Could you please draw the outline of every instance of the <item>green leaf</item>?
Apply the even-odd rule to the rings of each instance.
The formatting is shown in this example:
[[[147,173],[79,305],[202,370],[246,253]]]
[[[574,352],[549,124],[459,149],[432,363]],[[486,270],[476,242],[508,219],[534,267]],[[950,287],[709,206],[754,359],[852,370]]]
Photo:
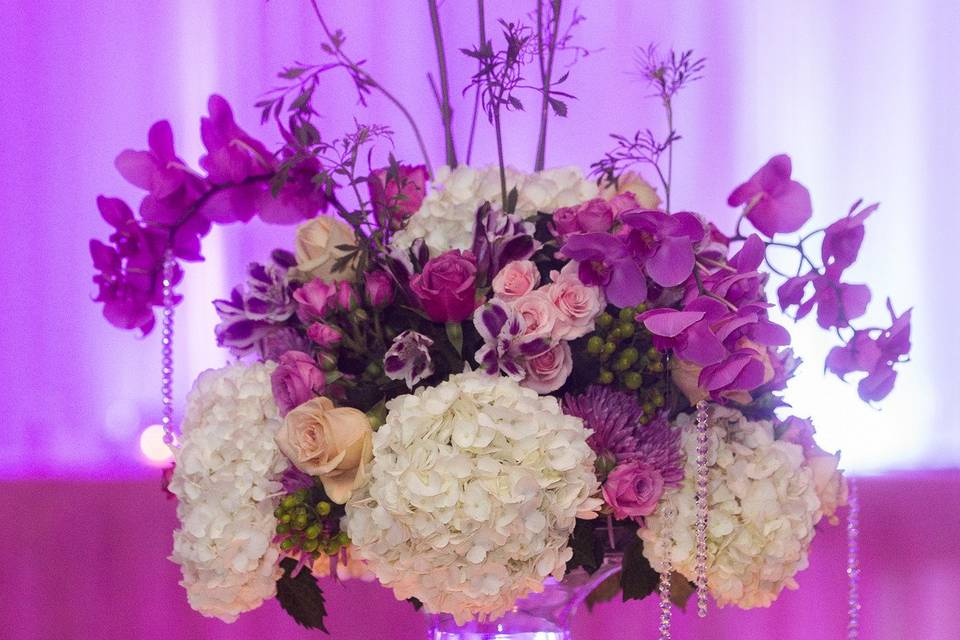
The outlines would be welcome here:
[[[603,548],[594,535],[594,521],[577,519],[574,531],[571,536],[569,543],[574,554],[567,563],[567,573],[581,567],[591,575],[599,568],[603,561]]]
[[[695,591],[695,585],[678,572],[671,573],[670,597],[670,601],[685,611],[688,600]]]
[[[622,576],[621,581],[624,602],[634,599],[642,599],[654,592],[658,585],[659,575],[651,566],[643,554],[643,543],[638,537],[629,542],[624,551]]]
[[[448,322],[446,325],[446,334],[449,341],[456,351],[458,355],[462,356],[463,342],[463,330],[461,324],[456,322]]]
[[[621,572],[619,571],[609,576],[598,585],[594,589],[587,597],[585,601],[589,610],[592,611],[593,607],[597,604],[610,601],[620,592],[621,586]]]
[[[284,572],[277,584],[277,599],[284,610],[300,625],[309,629],[318,629],[328,634],[324,621],[326,614],[325,603],[322,592],[315,578],[307,568],[303,567],[295,577],[291,574],[297,566],[297,562],[290,558],[285,558],[279,563]]]

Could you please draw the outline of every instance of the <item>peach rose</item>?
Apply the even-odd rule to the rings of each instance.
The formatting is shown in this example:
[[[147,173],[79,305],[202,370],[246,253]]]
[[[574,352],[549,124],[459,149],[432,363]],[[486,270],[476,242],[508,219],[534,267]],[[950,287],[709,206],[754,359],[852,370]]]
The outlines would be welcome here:
[[[293,409],[286,415],[284,423],[275,438],[280,449],[298,469],[312,476],[318,477],[330,499],[339,504],[345,503],[353,491],[366,483],[372,458],[372,431],[369,421],[362,411],[344,406],[337,409],[327,397],[317,397]]]
[[[567,342],[561,342],[548,350],[526,361],[525,366],[527,375],[520,384],[541,394],[553,392],[563,386],[572,371],[573,365],[571,349]]]
[[[333,273],[334,263],[347,253],[335,247],[343,245],[356,245],[355,231],[347,224],[329,216],[320,216],[299,226],[297,230],[295,254],[298,265],[292,275],[298,279],[305,281],[317,278],[330,282],[352,279],[355,275],[355,260],[341,270]]]
[[[571,340],[581,337],[594,330],[596,317],[603,312],[606,304],[603,294],[599,288],[583,284],[578,277],[578,263],[570,262],[559,272],[553,271],[550,276],[554,283],[545,288],[548,295],[562,315],[565,321],[556,327],[551,336],[553,340]]]
[[[514,300],[534,290],[540,282],[540,274],[535,264],[528,260],[518,260],[509,263],[496,275],[492,282],[492,287],[495,294],[505,300]]]
[[[616,196],[627,193],[632,193],[640,207],[646,209],[657,209],[662,202],[655,189],[638,174],[629,170],[620,177],[617,184],[607,183],[601,191],[601,195],[608,200],[613,200]]]

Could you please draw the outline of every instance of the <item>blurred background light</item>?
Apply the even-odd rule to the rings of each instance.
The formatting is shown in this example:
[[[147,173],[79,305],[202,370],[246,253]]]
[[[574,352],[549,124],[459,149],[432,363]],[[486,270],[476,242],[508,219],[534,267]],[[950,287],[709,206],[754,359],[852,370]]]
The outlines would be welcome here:
[[[156,466],[161,466],[172,460],[172,451],[163,441],[164,434],[163,427],[158,424],[153,424],[144,429],[139,438],[139,445],[140,451],[149,463]]]

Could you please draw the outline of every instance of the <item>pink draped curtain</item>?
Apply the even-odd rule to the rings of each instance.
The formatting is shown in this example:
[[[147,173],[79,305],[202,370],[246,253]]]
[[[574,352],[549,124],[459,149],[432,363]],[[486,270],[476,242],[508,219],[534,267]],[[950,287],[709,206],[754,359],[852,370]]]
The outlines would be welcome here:
[[[111,160],[122,147],[143,148],[149,123],[170,118],[181,155],[192,163],[201,152],[198,120],[212,91],[228,97],[244,127],[269,139],[251,106],[285,63],[320,60],[319,31],[306,1],[282,0],[83,0],[6,0],[0,22],[0,159],[0,278],[4,285],[0,317],[0,554],[0,638],[226,638],[303,637],[272,603],[230,627],[189,612],[174,566],[166,561],[174,515],[136,451],[139,431],[159,419],[157,335],[141,341],[107,326],[92,303],[87,239],[108,233],[94,208],[95,195],[138,196],[114,171]],[[696,0],[656,1],[598,0],[580,3],[587,18],[576,36],[592,52],[572,69],[570,118],[552,121],[547,164],[588,164],[607,148],[607,133],[659,126],[662,115],[630,73],[633,47],[650,43],[694,49],[708,58],[707,76],[681,95],[677,115],[682,135],[674,172],[679,204],[732,224],[734,213],[723,204],[729,189],[776,152],[791,152],[797,176],[811,188],[818,222],[836,219],[860,195],[884,204],[871,221],[858,275],[877,284],[876,319],[888,292],[900,309],[915,304],[913,361],[881,411],[862,406],[844,383],[821,376],[819,364],[831,340],[804,326],[794,336],[808,362],[789,399],[801,415],[814,414],[826,449],[843,449],[848,467],[862,472],[956,466],[960,463],[960,420],[952,406],[960,351],[952,280],[960,218],[953,213],[960,133],[957,123],[960,5],[950,0],[909,2]],[[947,472],[865,478],[866,638],[957,638],[958,556],[951,542],[960,535],[959,476]],[[425,74],[436,66],[424,2],[323,2],[331,22],[346,29],[349,49],[407,104],[425,131],[435,165],[443,158],[439,119]],[[815,541],[811,568],[799,578],[802,588],[766,612],[718,612],[704,623],[682,616],[679,638],[841,638],[844,621],[843,531],[828,528]],[[290,242],[291,230],[252,225],[215,230],[206,241],[207,262],[190,268],[177,327],[177,394],[181,401],[198,371],[227,361],[212,343],[212,299],[229,291],[246,262]],[[334,637],[419,637],[421,619],[377,587],[352,585],[328,589]],[[376,99],[362,112],[345,77],[333,80],[318,101],[330,133],[341,133],[353,119],[394,125],[396,154],[417,161],[413,136],[389,104]],[[652,637],[654,608],[649,602],[633,606],[609,605],[577,622],[577,638]],[[476,42],[475,2],[448,0],[440,6],[456,96],[472,68],[456,50]],[[529,169],[536,145],[532,113],[509,116],[506,152],[513,165]],[[530,3],[487,1],[488,31],[494,32],[493,16],[522,19]],[[492,137],[481,121],[473,161],[481,165],[495,159]],[[455,102],[455,124],[463,157],[472,100]]]

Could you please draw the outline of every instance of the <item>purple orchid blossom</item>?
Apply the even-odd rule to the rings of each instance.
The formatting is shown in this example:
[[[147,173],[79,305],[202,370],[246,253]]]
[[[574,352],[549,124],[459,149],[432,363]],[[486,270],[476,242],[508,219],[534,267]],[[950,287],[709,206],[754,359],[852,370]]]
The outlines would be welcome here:
[[[488,375],[498,375],[500,372],[516,380],[522,380],[526,374],[523,364],[527,359],[534,357],[548,350],[550,346],[546,339],[539,337],[524,337],[526,327],[522,315],[500,300],[495,299],[476,310],[473,317],[475,327],[485,343],[475,354],[475,360]]]
[[[846,345],[833,348],[827,356],[825,368],[844,379],[847,374],[854,372],[863,372],[867,375],[858,382],[858,394],[866,402],[879,401],[886,397],[893,388],[897,374],[893,366],[904,361],[910,350],[911,310],[897,316],[888,298],[887,307],[891,317],[891,324],[887,329],[873,330],[877,335],[872,337],[871,330],[860,330],[855,332],[853,337]]]
[[[809,191],[797,181],[791,179],[792,165],[789,155],[781,154],[772,158],[747,181],[736,188],[728,198],[728,203],[731,207],[746,205],[746,218],[762,233],[768,237],[772,237],[777,233],[788,233],[800,229],[812,215],[812,205]]]
[[[521,220],[518,216],[506,213],[486,203],[477,210],[472,251],[477,260],[477,282],[484,285],[490,282],[506,264],[515,261],[528,259],[541,247],[541,243],[534,238],[535,227],[533,223]]]
[[[695,260],[694,246],[703,240],[705,232],[702,222],[692,213],[682,212],[673,215],[651,210],[636,210],[622,213],[619,219],[624,223],[623,230],[615,235],[607,233],[592,233],[572,234],[562,248],[562,254],[579,262],[579,275],[584,284],[603,287],[609,301],[620,308],[638,305],[648,299],[647,276],[660,287],[673,287],[684,283],[691,275]]]

